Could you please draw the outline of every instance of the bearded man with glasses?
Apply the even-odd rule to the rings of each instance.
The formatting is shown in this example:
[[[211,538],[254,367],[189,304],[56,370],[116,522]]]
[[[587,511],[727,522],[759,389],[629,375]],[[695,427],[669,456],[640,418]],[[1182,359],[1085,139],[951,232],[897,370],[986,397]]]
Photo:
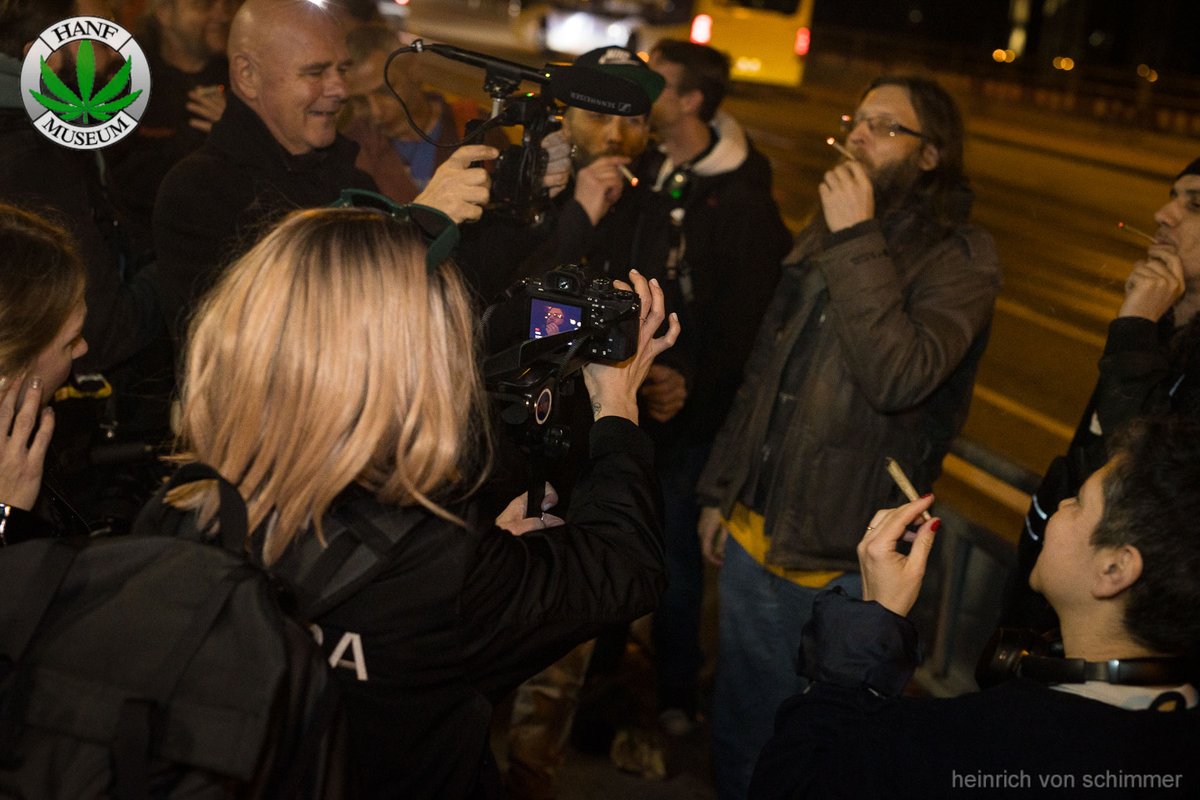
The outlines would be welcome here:
[[[713,713],[716,776],[720,798],[745,798],[757,753],[770,735],[779,702],[803,689],[806,681],[796,673],[796,648],[818,591],[839,586],[853,596],[862,596],[855,549],[873,509],[903,502],[884,468],[886,456],[897,459],[921,492],[929,491],[951,441],[965,420],[978,361],[985,346],[1001,275],[991,235],[967,222],[972,196],[963,173],[963,125],[955,101],[937,84],[924,78],[887,76],[874,81],[854,113],[844,118],[846,159],[826,173],[819,187],[820,211],[800,234],[783,267],[783,277],[761,327],[732,410],[716,440],[697,490],[703,506],[698,530],[706,558],[722,567],[720,579],[720,640]]]

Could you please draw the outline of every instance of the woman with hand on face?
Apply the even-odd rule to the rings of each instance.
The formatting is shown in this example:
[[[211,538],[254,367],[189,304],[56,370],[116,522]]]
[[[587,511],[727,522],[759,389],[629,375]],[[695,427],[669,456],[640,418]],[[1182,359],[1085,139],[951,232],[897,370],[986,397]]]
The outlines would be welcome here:
[[[549,515],[520,520],[516,504],[493,525],[467,500],[485,459],[485,397],[477,360],[477,322],[463,277],[446,256],[452,224],[425,206],[334,208],[295,212],[228,269],[203,303],[191,326],[182,396],[183,461],[203,461],[233,483],[247,503],[251,533],[245,547],[271,571],[284,577],[339,526],[390,540],[381,568],[337,606],[310,616],[343,695],[359,797],[474,797],[500,789],[487,738],[492,706],[515,686],[609,624],[631,621],[654,607],[662,587],[661,500],[651,463],[652,443],[637,427],[637,391],[655,357],[674,342],[680,326],[673,316],[664,337],[653,335],[665,317],[659,285],[631,272],[642,313],[637,355],[617,366],[590,363],[582,370],[594,413],[588,469],[576,486],[566,523]],[[183,535],[205,529],[217,509],[213,482],[179,486],[166,500],[184,513]]]
[[[55,392],[69,378],[72,361],[88,351],[81,332],[86,309],[84,301],[85,270],[68,233],[40,216],[0,203],[0,317],[0,544],[11,544],[40,535],[62,535],[69,532],[61,519],[69,510],[53,510],[53,491],[43,485],[43,465],[54,428],[54,414],[49,404]]]

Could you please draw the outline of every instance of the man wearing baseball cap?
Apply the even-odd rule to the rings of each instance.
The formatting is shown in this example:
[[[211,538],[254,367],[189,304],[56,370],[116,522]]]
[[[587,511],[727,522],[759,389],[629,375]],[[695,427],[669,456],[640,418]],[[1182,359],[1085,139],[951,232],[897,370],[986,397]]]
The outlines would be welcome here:
[[[1200,279],[1200,157],[1186,166],[1174,179],[1168,201],[1153,215],[1158,227],[1144,257],[1135,261],[1125,284],[1125,297],[1116,318],[1111,322],[1099,369],[1099,378],[1066,455],[1054,459],[1033,498],[1018,545],[1018,567],[1010,584],[1002,624],[1010,627],[1057,628],[1057,619],[1043,599],[1028,589],[1028,577],[1041,549],[1045,526],[1061,500],[1074,496],[1087,477],[1105,463],[1111,434],[1135,417],[1174,412],[1200,418]]]

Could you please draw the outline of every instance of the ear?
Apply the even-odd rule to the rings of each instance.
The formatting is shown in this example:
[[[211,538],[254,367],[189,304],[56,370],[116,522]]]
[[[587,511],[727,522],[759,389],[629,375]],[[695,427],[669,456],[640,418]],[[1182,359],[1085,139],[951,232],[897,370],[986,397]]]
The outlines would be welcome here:
[[[1127,544],[1121,546],[1101,549],[1095,555],[1095,566],[1092,593],[1097,599],[1110,599],[1114,598],[1130,587],[1140,578],[1143,568],[1142,556],[1136,547]]]
[[[931,171],[937,168],[940,163],[940,151],[936,146],[929,142],[925,142],[922,146],[922,148],[918,165],[922,171]]]
[[[680,97],[681,106],[684,112],[693,116],[697,115],[699,109],[703,102],[704,98],[703,94],[699,89],[695,89]]]
[[[261,74],[252,58],[244,53],[235,53],[230,61],[229,66],[229,71],[231,87],[243,98],[247,100],[252,100],[257,98],[260,88]]]

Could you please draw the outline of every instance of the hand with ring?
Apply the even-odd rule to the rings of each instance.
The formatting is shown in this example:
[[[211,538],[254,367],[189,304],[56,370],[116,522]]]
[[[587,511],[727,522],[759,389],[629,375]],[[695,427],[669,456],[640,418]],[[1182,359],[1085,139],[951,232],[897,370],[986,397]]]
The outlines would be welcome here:
[[[918,529],[909,555],[897,551],[897,543],[904,538],[909,525],[921,519],[922,514],[932,505],[933,495],[928,495],[896,508],[876,511],[857,549],[858,557],[863,586],[863,600],[876,602],[900,616],[905,616],[911,609],[919,593],[936,533],[941,523],[940,519],[934,518],[922,523]]]

